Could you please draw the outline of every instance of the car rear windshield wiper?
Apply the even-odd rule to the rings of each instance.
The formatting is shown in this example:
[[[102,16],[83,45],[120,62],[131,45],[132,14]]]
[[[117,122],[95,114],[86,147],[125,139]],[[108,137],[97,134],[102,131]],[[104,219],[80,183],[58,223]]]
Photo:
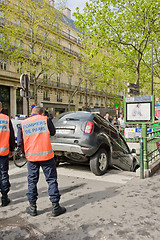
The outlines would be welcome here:
[[[66,118],[67,121],[79,121],[81,119],[70,118]]]

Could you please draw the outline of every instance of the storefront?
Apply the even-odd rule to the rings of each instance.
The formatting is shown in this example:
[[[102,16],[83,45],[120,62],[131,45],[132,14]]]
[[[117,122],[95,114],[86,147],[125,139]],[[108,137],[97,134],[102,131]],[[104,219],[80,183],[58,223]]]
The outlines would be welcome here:
[[[6,86],[4,86],[0,85],[0,101],[2,102],[3,110],[2,112],[5,114],[8,114],[6,115],[10,116],[10,87]]]

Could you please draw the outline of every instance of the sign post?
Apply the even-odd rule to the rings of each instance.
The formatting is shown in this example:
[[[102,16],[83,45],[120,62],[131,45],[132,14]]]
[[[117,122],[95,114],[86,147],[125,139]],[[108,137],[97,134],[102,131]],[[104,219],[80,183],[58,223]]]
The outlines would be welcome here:
[[[29,79],[28,74],[21,74],[20,79],[20,83],[22,88],[21,95],[21,96],[25,96],[26,97],[27,105],[27,117],[29,117]]]

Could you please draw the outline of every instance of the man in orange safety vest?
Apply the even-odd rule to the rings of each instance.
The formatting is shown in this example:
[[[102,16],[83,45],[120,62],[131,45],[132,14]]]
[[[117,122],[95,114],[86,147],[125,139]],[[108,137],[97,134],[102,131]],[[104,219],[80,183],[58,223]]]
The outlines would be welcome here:
[[[48,184],[48,193],[50,197],[50,201],[52,202],[52,215],[57,216],[64,213],[67,210],[59,205],[60,196],[58,188],[56,167],[54,159],[54,154],[50,140],[50,134],[52,137],[55,133],[55,128],[50,118],[43,116],[43,110],[40,106],[35,106],[32,110],[31,116],[28,118],[22,121],[21,126],[18,130],[17,143],[18,147],[24,152],[27,159],[28,175],[28,191],[27,195],[30,205],[26,210],[31,216],[37,216],[37,208],[36,203],[38,195],[37,185],[39,178],[39,171],[40,167],[41,167],[45,176],[46,180]]]
[[[13,127],[11,121],[8,116],[2,113],[2,104],[0,101],[0,190],[2,195],[1,199],[2,205],[2,207],[6,206],[10,203],[10,199],[8,197],[8,193],[10,189],[10,184],[8,171],[9,169],[9,158],[11,158],[12,157],[14,153],[15,143],[15,137]]]

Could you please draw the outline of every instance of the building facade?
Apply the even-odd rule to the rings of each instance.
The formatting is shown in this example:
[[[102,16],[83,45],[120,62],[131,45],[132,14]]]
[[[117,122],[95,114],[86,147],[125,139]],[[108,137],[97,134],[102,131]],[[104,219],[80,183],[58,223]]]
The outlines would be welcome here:
[[[69,8],[65,8],[61,17],[61,29],[57,24],[55,33],[61,50],[67,57],[67,64],[68,66],[66,71],[57,71],[50,77],[48,72],[44,72],[39,79],[39,84],[37,87],[37,103],[42,105],[46,114],[52,113],[54,116],[60,113],[70,110],[86,110],[92,108],[102,108],[111,107],[112,95],[108,95],[101,91],[97,91],[93,83],[90,82],[83,74],[83,62],[81,57],[83,52],[83,50],[80,39],[80,33],[76,27],[74,22],[71,18],[71,12]],[[18,114],[27,115],[27,103],[26,98],[20,96],[20,90],[22,86],[20,84],[21,68],[21,64],[13,64],[13,62],[3,58],[3,53],[0,56],[0,100],[3,104],[4,112],[10,116],[14,117]],[[29,110],[31,111],[32,104],[35,104],[35,91],[34,82],[30,77],[29,94]],[[1,19],[1,28],[3,26],[4,21],[2,16]]]

